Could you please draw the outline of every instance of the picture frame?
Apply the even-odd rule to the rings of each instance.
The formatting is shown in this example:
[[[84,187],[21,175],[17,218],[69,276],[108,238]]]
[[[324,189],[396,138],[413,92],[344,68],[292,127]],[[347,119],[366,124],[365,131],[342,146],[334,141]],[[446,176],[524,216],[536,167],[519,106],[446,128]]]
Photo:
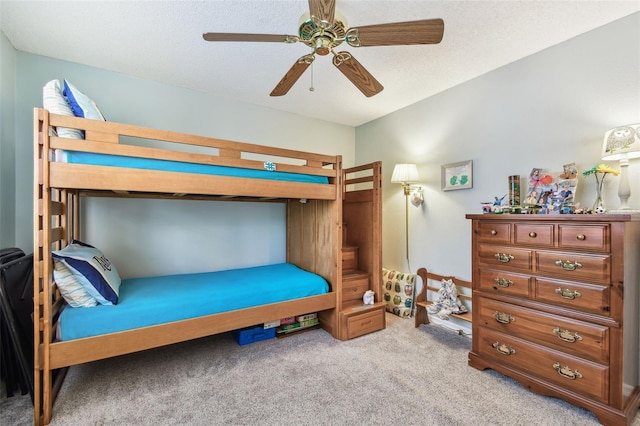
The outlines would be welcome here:
[[[472,160],[465,161],[442,165],[441,168],[441,180],[442,190],[445,191],[468,189],[473,187],[473,164]]]

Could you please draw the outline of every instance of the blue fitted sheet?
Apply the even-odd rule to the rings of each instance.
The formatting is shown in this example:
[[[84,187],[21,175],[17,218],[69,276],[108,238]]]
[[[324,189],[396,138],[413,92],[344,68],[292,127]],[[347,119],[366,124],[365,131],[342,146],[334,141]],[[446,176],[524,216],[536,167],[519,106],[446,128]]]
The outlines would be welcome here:
[[[118,304],[75,308],[67,306],[60,315],[58,338],[63,341],[115,332],[245,308],[323,294],[329,292],[329,286],[325,279],[320,276],[288,263],[213,272],[130,279],[122,280]]]
[[[320,176],[276,171],[262,170],[223,166],[163,160],[158,159],[133,157],[77,151],[64,151],[65,161],[69,163],[108,166],[178,172],[224,176],[254,178],[273,180],[324,184],[328,183],[328,177]]]

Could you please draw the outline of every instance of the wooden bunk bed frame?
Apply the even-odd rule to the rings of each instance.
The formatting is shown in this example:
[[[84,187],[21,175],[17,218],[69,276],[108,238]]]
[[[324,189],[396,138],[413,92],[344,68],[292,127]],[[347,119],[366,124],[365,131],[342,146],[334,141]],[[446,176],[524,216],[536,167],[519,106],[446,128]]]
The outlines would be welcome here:
[[[338,339],[341,335],[340,309],[342,270],[341,262],[343,203],[347,190],[340,157],[257,145],[115,123],[51,114],[46,109],[34,108],[34,337],[34,418],[36,424],[48,424],[51,420],[53,403],[69,366],[176,343],[309,312],[319,312],[321,327]],[[166,198],[284,202],[287,207],[287,262],[324,277],[330,285],[330,293],[98,336],[57,342],[55,333],[58,317],[66,304],[52,278],[52,251],[64,248],[73,238],[80,239],[81,200],[82,196]],[[266,162],[250,158],[272,158],[278,171],[326,176],[329,184],[286,182],[260,179],[120,168],[116,174],[113,167],[74,164],[51,161],[54,149],[111,154],[264,170]],[[136,146],[124,143],[129,137],[199,147],[215,148],[212,154],[201,154],[171,149]],[[380,211],[380,162],[357,169],[371,169],[371,176],[361,180],[373,183],[376,200],[372,205]],[[50,129],[59,127],[82,129],[85,133],[85,140],[61,138],[51,134]],[[380,230],[375,229],[376,243],[369,243],[374,257],[367,262],[373,273],[380,265]],[[363,226],[371,226],[366,220]]]

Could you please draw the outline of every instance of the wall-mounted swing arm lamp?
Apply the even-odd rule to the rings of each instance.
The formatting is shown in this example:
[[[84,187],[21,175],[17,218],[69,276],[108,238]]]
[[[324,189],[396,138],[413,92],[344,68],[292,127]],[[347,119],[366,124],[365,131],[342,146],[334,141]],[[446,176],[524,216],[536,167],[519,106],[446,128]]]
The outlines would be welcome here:
[[[421,186],[412,186],[411,184],[419,181],[419,177],[416,164],[408,164],[396,164],[393,171],[391,181],[393,183],[400,183],[403,187],[406,202],[405,209],[405,225],[406,257],[408,265],[409,263],[409,216],[408,214],[410,197],[411,199],[411,203],[416,207],[420,206],[424,200]]]
[[[629,159],[640,157],[640,124],[632,124],[614,128],[606,132],[604,138],[601,158],[606,161],[609,160],[620,160],[620,178],[618,194],[620,201],[620,205],[619,210],[631,210],[627,203],[631,193],[629,184],[628,171]]]
[[[405,196],[407,197],[411,195],[411,201],[414,206],[418,207],[423,201],[422,186],[412,186],[411,184],[419,181],[419,177],[416,164],[397,164],[394,168],[391,180],[392,183],[400,183],[403,187]]]

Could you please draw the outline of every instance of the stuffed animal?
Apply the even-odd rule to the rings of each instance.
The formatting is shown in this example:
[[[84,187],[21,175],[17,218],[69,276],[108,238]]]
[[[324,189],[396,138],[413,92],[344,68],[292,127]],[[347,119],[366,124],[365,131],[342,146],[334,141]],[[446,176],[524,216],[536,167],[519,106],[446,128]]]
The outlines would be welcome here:
[[[438,290],[438,296],[434,299],[432,304],[427,307],[428,312],[436,315],[443,320],[448,320],[451,313],[459,314],[468,312],[467,308],[462,303],[458,297],[458,293],[456,285],[451,279],[447,280],[442,279],[442,287]]]
[[[368,305],[373,305],[374,303],[374,296],[375,294],[373,290],[369,290],[365,292],[363,296],[363,304]]]

